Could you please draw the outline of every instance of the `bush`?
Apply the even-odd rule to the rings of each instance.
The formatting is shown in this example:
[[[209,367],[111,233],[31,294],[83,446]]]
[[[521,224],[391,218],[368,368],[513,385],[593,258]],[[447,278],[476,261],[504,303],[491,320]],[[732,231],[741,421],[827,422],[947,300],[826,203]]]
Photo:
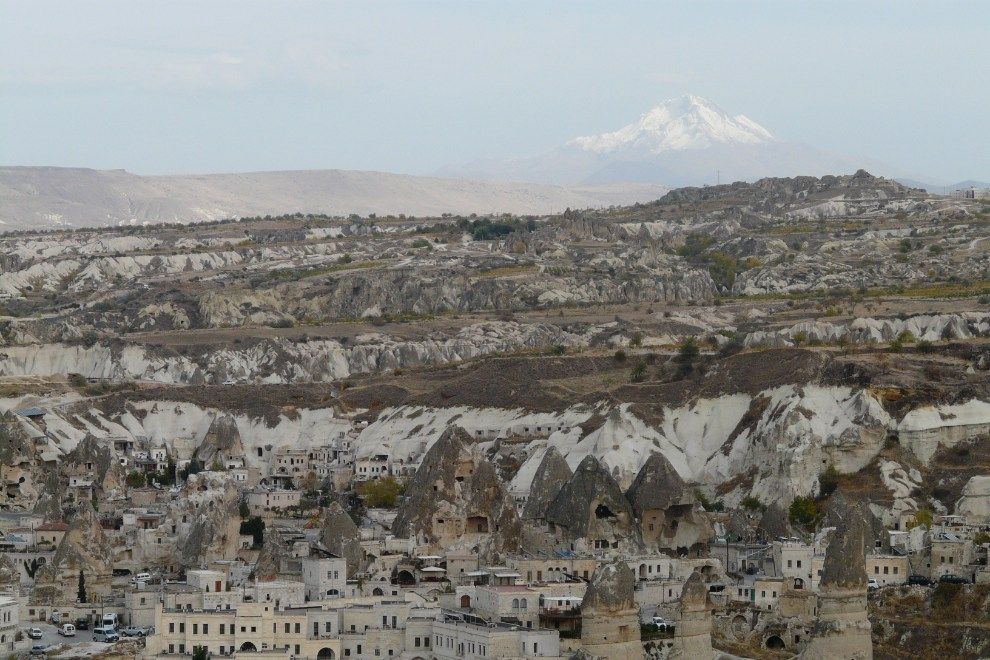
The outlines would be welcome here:
[[[636,364],[633,369],[631,375],[633,382],[642,382],[645,378],[647,366],[645,360],[642,360]]]
[[[755,497],[751,495],[748,495],[741,500],[740,505],[745,509],[752,511],[760,511],[764,508],[761,502]]]
[[[412,242],[411,247],[419,249],[420,248],[424,248],[431,247],[430,241],[424,238],[417,238]]]
[[[819,514],[816,502],[810,497],[805,497],[799,496],[794,498],[789,507],[788,513],[789,519],[793,524],[799,524],[805,526],[811,526],[817,521]]]
[[[615,351],[613,358],[618,362],[623,362],[626,360],[627,356],[626,352],[621,349]]]
[[[914,518],[906,523],[907,529],[912,529],[917,526],[922,525],[927,528],[931,527],[933,520],[933,516],[930,510],[924,509],[920,509],[915,514]]]
[[[698,501],[707,512],[720,512],[724,510],[724,503],[719,500],[713,502],[709,500],[707,496],[703,491],[695,490],[694,495]]]
[[[696,341],[693,337],[687,337],[682,342],[678,350],[677,361],[683,364],[690,364],[696,360],[700,354],[700,351]]]

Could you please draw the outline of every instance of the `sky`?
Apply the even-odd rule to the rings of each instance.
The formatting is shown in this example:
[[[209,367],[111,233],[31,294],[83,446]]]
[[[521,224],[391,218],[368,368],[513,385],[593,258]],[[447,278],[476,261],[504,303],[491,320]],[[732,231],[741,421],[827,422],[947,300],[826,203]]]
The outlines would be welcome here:
[[[364,169],[420,174],[476,159],[530,156],[579,136],[617,129],[665,99],[688,93],[706,97],[734,114],[745,114],[781,139],[883,161],[903,173],[941,184],[971,178],[990,180],[990,45],[990,7],[981,2],[800,2],[487,2],[180,1],[0,0],[0,164],[121,168],[140,174],[194,173],[323,168]]]

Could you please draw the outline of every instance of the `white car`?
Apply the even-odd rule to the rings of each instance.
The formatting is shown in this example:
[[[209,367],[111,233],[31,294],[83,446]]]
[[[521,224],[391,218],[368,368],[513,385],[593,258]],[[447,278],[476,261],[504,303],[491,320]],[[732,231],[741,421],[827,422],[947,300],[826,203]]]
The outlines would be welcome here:
[[[868,590],[874,590],[879,589],[881,585],[879,583],[876,579],[872,578],[868,580]]]
[[[74,625],[66,623],[59,627],[57,631],[59,635],[63,636],[68,637],[76,636],[76,629]]]
[[[672,627],[672,624],[663,617],[659,616],[655,616],[652,618],[652,622],[660,631],[665,631]]]

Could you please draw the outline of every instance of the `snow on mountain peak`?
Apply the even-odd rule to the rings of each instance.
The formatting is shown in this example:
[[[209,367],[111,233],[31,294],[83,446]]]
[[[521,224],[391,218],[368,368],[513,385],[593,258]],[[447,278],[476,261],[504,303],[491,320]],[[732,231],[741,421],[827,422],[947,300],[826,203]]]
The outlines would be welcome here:
[[[579,137],[567,143],[586,151],[605,153],[628,149],[653,153],[690,149],[701,149],[717,144],[758,144],[775,141],[774,137],[764,128],[743,115],[731,116],[711,101],[689,94],[662,102],[644,114],[636,121],[616,131],[592,136]]]

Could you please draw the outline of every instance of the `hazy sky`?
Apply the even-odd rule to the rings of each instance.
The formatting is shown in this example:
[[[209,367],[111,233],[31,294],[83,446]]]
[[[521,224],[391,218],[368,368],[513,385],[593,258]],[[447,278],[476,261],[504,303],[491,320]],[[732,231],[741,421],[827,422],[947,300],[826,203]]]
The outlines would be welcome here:
[[[659,101],[688,92],[708,97],[732,113],[743,113],[783,139],[871,157],[933,180],[990,179],[990,7],[988,3],[727,2],[638,3],[530,2],[375,3],[130,0],[118,2],[0,0],[0,164],[82,166],[162,173],[321,168],[374,169],[418,173],[477,158],[531,155],[577,136],[619,128]]]

